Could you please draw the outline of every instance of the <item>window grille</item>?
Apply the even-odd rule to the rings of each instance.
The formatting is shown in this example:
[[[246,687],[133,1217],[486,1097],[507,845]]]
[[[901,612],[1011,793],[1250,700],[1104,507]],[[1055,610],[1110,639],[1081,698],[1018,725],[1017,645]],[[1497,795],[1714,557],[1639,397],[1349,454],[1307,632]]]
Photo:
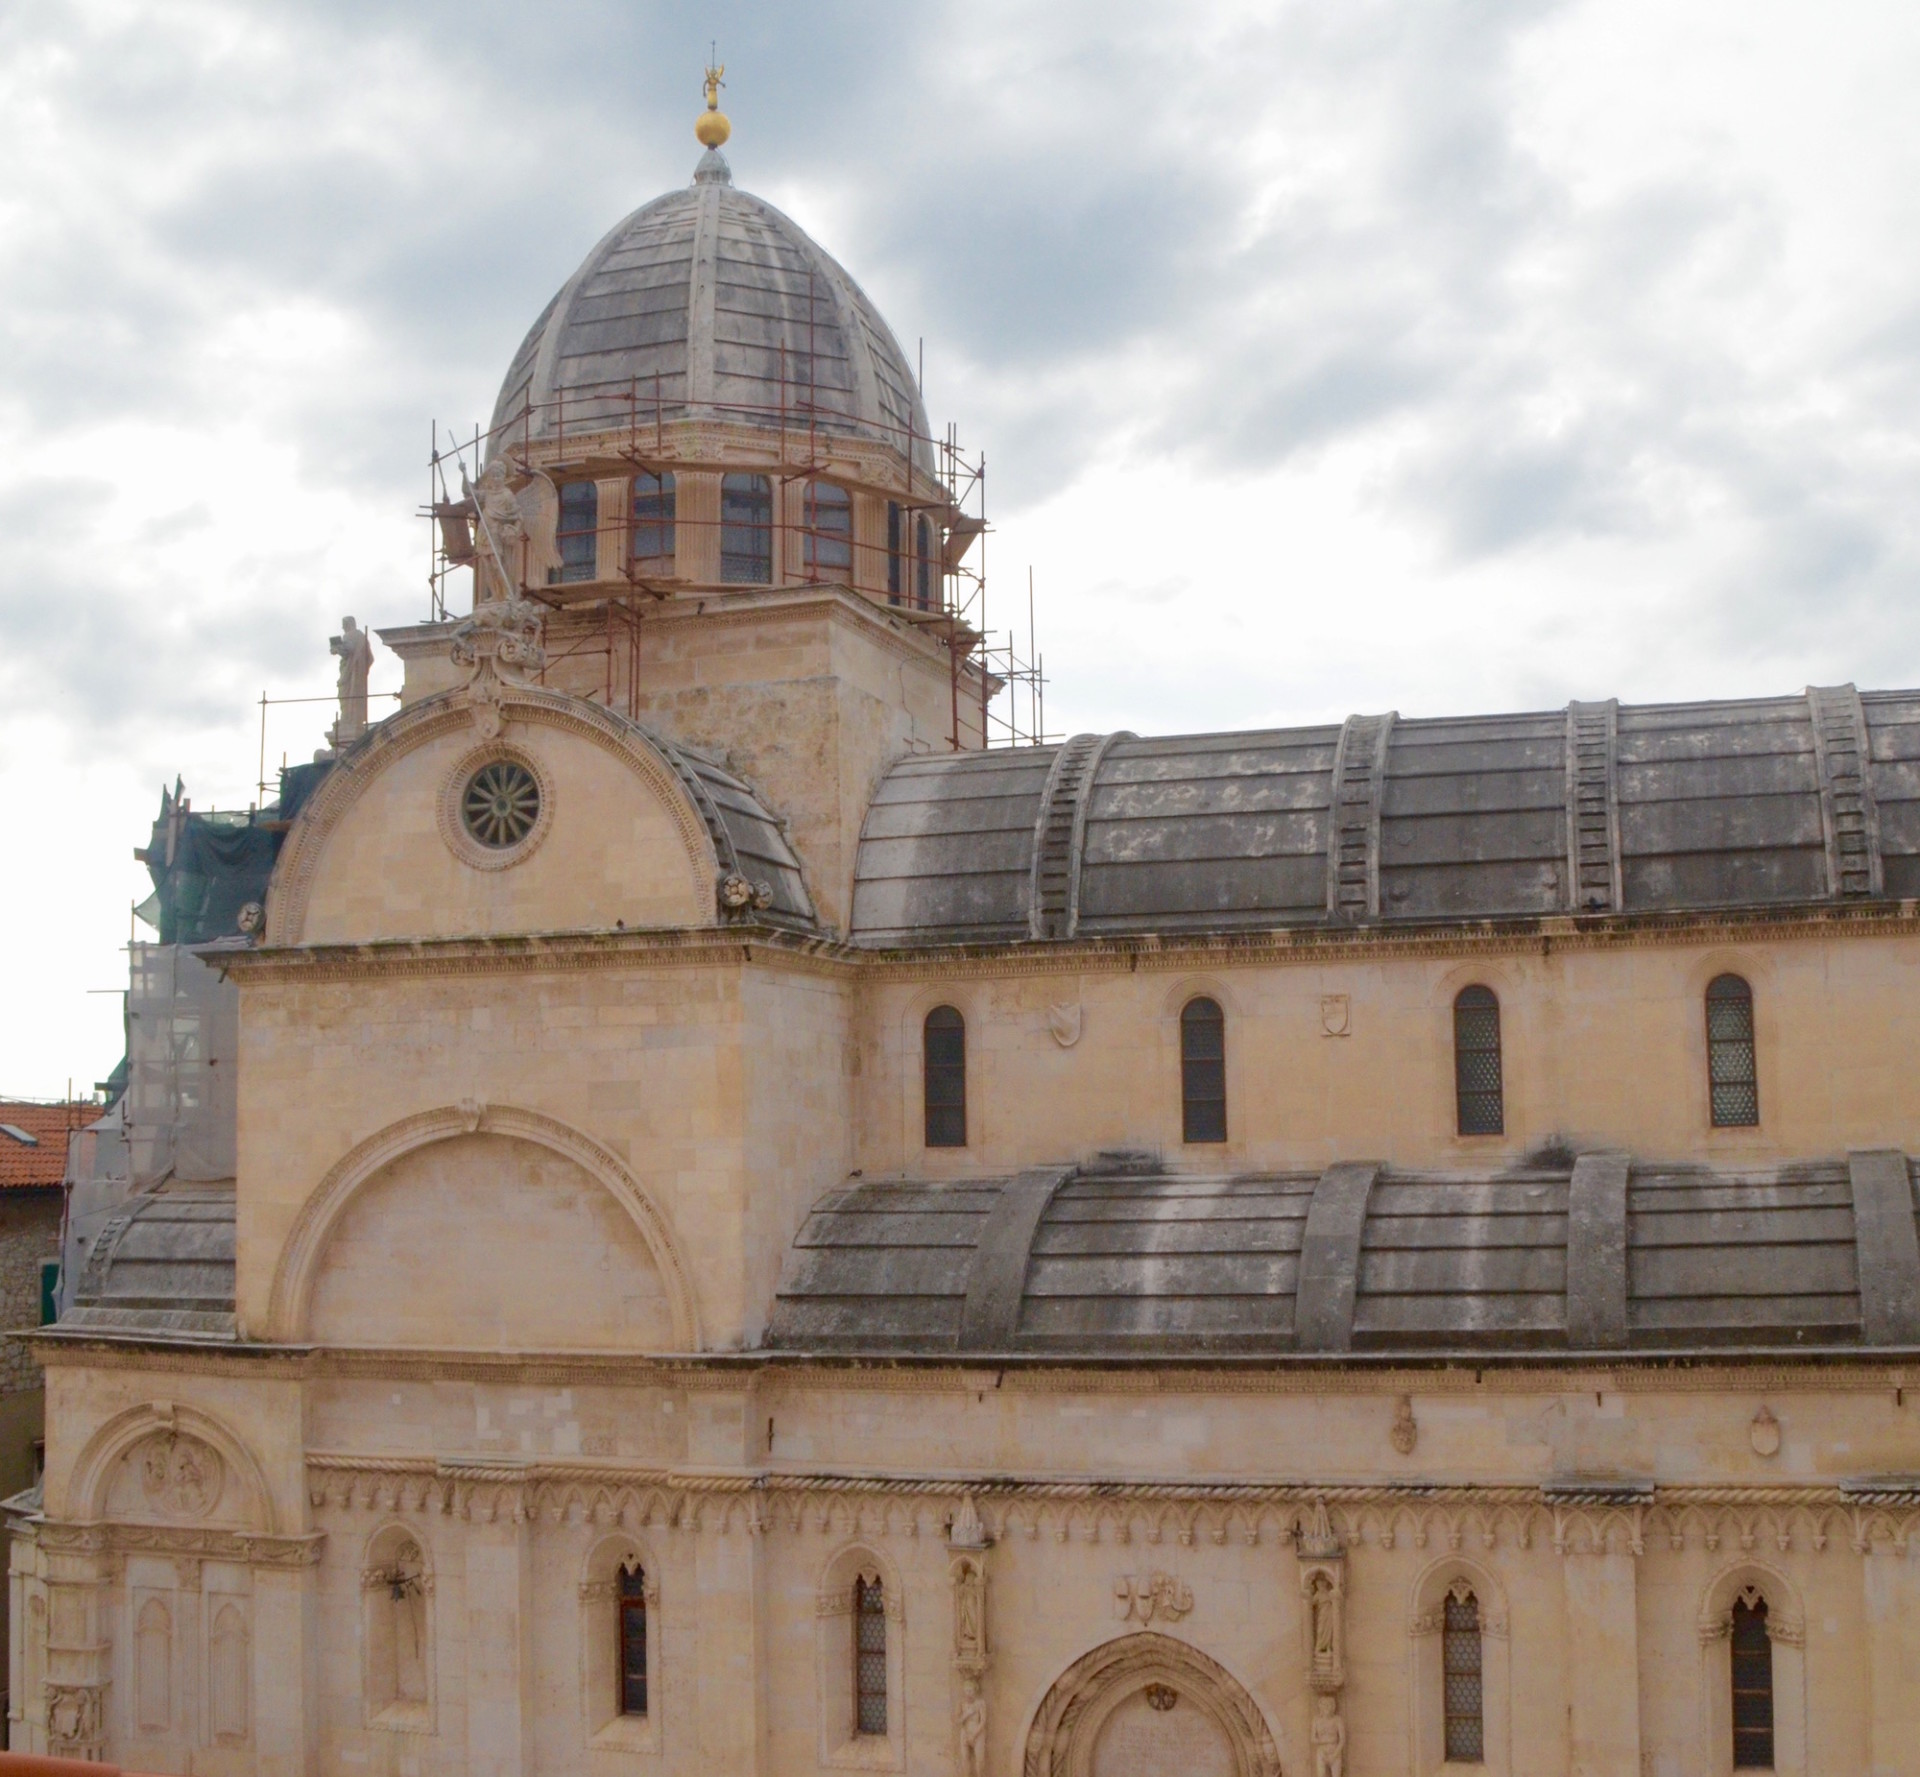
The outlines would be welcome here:
[[[1762,1598],[1750,1605],[1743,1598],[1733,1606],[1731,1626],[1731,1663],[1733,1768],[1771,1770],[1774,1766],[1774,1723],[1771,1642],[1767,1626],[1768,1607]]]
[[[1489,988],[1477,985],[1465,988],[1454,1001],[1457,1131],[1464,1136],[1504,1133],[1503,1076],[1499,1000]]]
[[[923,612],[935,609],[932,528],[927,518],[921,517],[916,524],[915,573],[915,606]]]
[[[729,584],[768,584],[772,578],[772,491],[768,477],[751,474],[728,474],[722,478],[721,503],[721,580]]]
[[[1484,1732],[1481,1625],[1476,1597],[1469,1591],[1464,1597],[1449,1595],[1445,1601],[1443,1621],[1443,1665],[1445,1757],[1448,1762],[1479,1763],[1484,1760]]]
[[[648,1712],[645,1579],[642,1568],[622,1568],[619,1575],[618,1618],[622,1715],[645,1716]]]
[[[889,501],[887,509],[887,590],[890,603],[899,605],[903,587],[904,516],[899,502]]]
[[[847,489],[825,481],[808,482],[805,501],[804,560],[812,579],[822,574],[848,576],[852,567],[852,503]]]
[[[1747,1127],[1759,1124],[1752,994],[1748,982],[1736,975],[1726,974],[1713,979],[1707,990],[1706,1004],[1711,1120],[1713,1127]]]
[[[887,1731],[887,1675],[886,1618],[881,1580],[856,1579],[854,1589],[854,1629],[855,1729],[859,1735],[885,1735]]]
[[[950,1006],[939,1006],[928,1013],[923,1028],[923,1080],[925,1145],[929,1147],[964,1147],[966,1143],[966,1096],[965,1025],[961,1012]]]
[[[1223,1142],[1227,1139],[1224,1052],[1224,1017],[1218,1002],[1205,997],[1191,1000],[1181,1012],[1181,1035],[1183,1142]]]
[[[631,486],[630,530],[630,555],[636,569],[658,575],[672,574],[676,547],[676,487],[673,472],[658,475],[645,473],[634,476]]]
[[[557,579],[562,582],[593,581],[597,572],[598,492],[596,484],[590,481],[570,481],[562,484],[559,491],[559,514],[556,540],[560,559]]]

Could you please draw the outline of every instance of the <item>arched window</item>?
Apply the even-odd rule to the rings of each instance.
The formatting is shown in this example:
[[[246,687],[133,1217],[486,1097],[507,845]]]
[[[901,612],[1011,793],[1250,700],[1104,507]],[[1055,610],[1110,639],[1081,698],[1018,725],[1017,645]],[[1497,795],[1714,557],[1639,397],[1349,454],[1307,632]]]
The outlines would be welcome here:
[[[914,603],[922,612],[935,609],[934,581],[933,538],[932,528],[927,518],[922,517],[916,522],[915,571],[915,590]]]
[[[1706,994],[1706,1008],[1711,1122],[1714,1127],[1758,1126],[1759,1120],[1752,994],[1749,984],[1738,975],[1724,974],[1711,981]]]
[[[927,1013],[923,1029],[923,1082],[925,1145],[929,1147],[964,1147],[966,1143],[966,1070],[964,1017],[956,1008],[942,1005]]]
[[[903,590],[904,515],[899,502],[889,501],[887,509],[887,590],[890,603],[899,605]]]
[[[644,1571],[636,1564],[622,1566],[618,1574],[617,1595],[620,1689],[620,1714],[645,1717],[648,1711],[647,1664],[647,1621]]]
[[[803,557],[811,579],[850,574],[852,566],[852,506],[849,491],[831,482],[813,481],[806,485]]]
[[[888,1729],[887,1700],[887,1629],[882,1580],[862,1577],[854,1581],[853,1617],[854,1715],[856,1735],[886,1736]]]
[[[641,473],[632,478],[630,524],[630,558],[635,572],[658,578],[673,574],[676,544],[676,490],[673,472],[659,474]]]
[[[1211,998],[1199,997],[1186,1003],[1180,1018],[1183,1140],[1188,1143],[1224,1142],[1227,1138],[1224,1051],[1224,1017],[1219,1004]]]
[[[1749,1604],[1745,1598],[1736,1601],[1731,1612],[1731,1709],[1734,1770],[1773,1770],[1775,1763],[1772,1646],[1767,1624],[1768,1607],[1763,1597]]]
[[[1454,1013],[1457,1131],[1462,1136],[1500,1134],[1504,1131],[1503,1082],[1499,1001],[1486,986],[1476,985],[1463,989],[1454,1000]]]
[[[721,481],[721,580],[729,584],[768,584],[772,577],[772,492],[768,477],[752,474],[727,474]]]
[[[1442,1626],[1444,1742],[1445,1760],[1450,1763],[1480,1764],[1484,1759],[1484,1709],[1481,1629],[1477,1597],[1469,1590],[1461,1594],[1457,1588],[1444,1601]]]
[[[597,575],[598,489],[593,481],[571,481],[562,484],[559,490],[559,514],[556,540],[560,561],[556,577],[561,582],[591,582]]]

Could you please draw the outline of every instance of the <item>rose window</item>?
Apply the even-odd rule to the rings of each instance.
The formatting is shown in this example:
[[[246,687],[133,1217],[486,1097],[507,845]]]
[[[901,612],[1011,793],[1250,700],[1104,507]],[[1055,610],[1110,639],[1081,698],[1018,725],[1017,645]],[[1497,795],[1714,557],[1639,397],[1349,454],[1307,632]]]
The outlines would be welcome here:
[[[540,791],[535,777],[525,766],[513,760],[496,760],[480,767],[469,780],[462,796],[461,811],[465,830],[480,844],[494,850],[505,850],[523,841],[534,827],[540,812]]]

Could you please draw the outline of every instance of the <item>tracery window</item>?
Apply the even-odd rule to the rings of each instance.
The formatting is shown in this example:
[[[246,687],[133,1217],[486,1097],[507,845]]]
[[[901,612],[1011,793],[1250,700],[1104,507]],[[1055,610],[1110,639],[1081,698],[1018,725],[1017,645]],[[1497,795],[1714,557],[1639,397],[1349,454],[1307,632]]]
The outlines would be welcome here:
[[[848,490],[830,482],[812,481],[807,484],[804,509],[803,556],[810,577],[850,575],[852,566],[852,502]]]
[[[1445,1759],[1450,1763],[1480,1764],[1484,1759],[1484,1708],[1482,1645],[1478,1598],[1470,1591],[1455,1591],[1448,1594],[1443,1606],[1442,1661]]]
[[[641,473],[632,478],[630,513],[630,558],[636,571],[658,577],[673,573],[676,544],[676,485],[671,471],[661,474]]]
[[[929,1011],[923,1025],[923,1088],[925,1145],[929,1147],[964,1147],[966,1143],[966,1069],[964,1017],[955,1007],[944,1005]]]
[[[729,584],[768,584],[772,577],[772,489],[767,476],[735,473],[723,476],[721,491],[721,580]]]
[[[1461,1136],[1500,1134],[1504,1132],[1503,1076],[1499,1000],[1486,986],[1474,985],[1463,989],[1455,999],[1454,1012],[1457,1130]]]
[[[890,603],[899,605],[903,590],[904,515],[899,502],[889,501],[887,508],[887,590]]]
[[[1775,1764],[1772,1647],[1767,1621],[1768,1607],[1763,1597],[1750,1602],[1744,1598],[1736,1601],[1731,1612],[1731,1664],[1733,1763],[1734,1770],[1772,1770]]]
[[[1759,1124],[1752,992],[1748,983],[1738,975],[1722,974],[1709,983],[1705,1001],[1707,1032],[1711,1123],[1715,1127],[1747,1127]]]
[[[621,1568],[618,1575],[617,1596],[620,1689],[620,1714],[645,1717],[648,1712],[647,1665],[647,1619],[644,1572],[637,1562]]]
[[[885,1736],[888,1730],[886,1620],[882,1581],[876,1576],[870,1579],[863,1576],[855,1579],[853,1619],[854,1710],[855,1732],[860,1735]]]
[[[562,484],[559,490],[559,514],[556,540],[560,561],[556,577],[561,582],[593,581],[597,574],[598,490],[593,481],[571,481]]]
[[[935,609],[934,584],[933,537],[931,523],[922,516],[916,523],[915,572],[914,605],[923,612]]]
[[[1183,1141],[1190,1143],[1224,1142],[1227,1138],[1224,1038],[1224,1015],[1217,1001],[1201,996],[1186,1003],[1180,1017]]]

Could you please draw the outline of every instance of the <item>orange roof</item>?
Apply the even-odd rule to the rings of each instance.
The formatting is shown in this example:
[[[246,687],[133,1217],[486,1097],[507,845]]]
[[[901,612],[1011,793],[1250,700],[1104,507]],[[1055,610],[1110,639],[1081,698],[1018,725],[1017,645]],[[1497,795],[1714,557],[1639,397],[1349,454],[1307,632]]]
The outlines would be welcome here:
[[[94,1122],[102,1113],[102,1107],[93,1102],[41,1103],[0,1100],[0,1190],[56,1186],[62,1182],[66,1165],[68,1133]],[[21,1142],[9,1130],[19,1130],[36,1139],[37,1146]]]

